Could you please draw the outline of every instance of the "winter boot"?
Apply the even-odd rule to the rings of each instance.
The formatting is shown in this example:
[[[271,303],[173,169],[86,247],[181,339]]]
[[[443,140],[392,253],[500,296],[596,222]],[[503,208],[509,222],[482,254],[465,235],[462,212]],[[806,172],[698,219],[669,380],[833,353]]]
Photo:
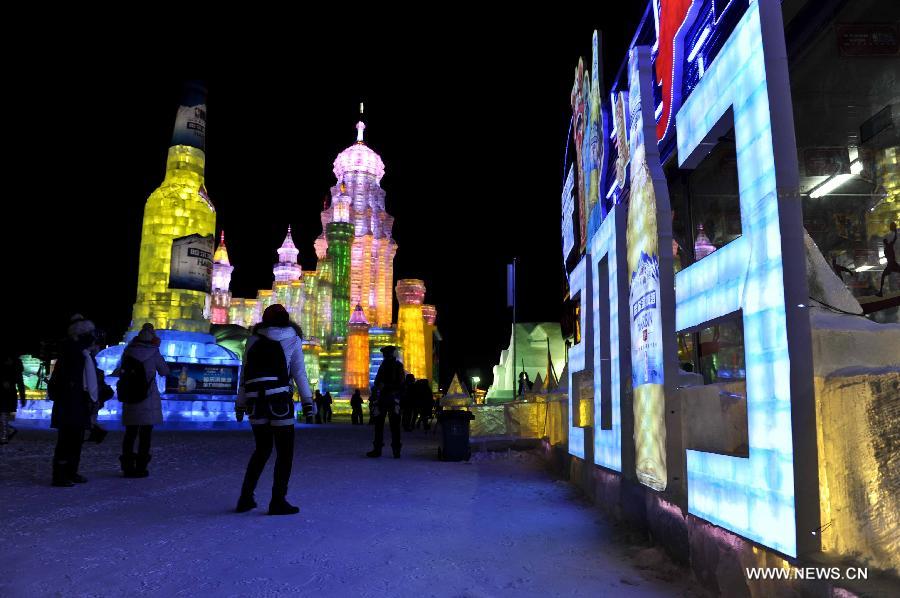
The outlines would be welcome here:
[[[108,433],[108,431],[98,425],[94,424],[91,429],[87,440],[98,444],[103,442]]]
[[[382,452],[382,448],[383,447],[375,445],[372,450],[366,453],[366,456],[372,458],[377,458],[381,456]]]
[[[135,463],[135,477],[139,477],[141,478],[149,476],[149,473],[147,469],[147,464],[151,461],[151,457],[149,454],[145,455],[138,454],[136,458]]]
[[[11,427],[8,422],[8,413],[0,412],[0,445],[4,445],[8,443],[9,439],[11,438],[10,429]]]
[[[119,457],[123,474],[124,477],[129,478],[139,477],[136,474],[136,455],[132,453],[130,454],[124,454]]]
[[[57,487],[70,487],[74,486],[74,482],[69,478],[68,471],[68,464],[64,462],[58,462],[54,461],[53,466],[52,486]]]
[[[400,458],[401,454],[401,450],[402,444],[395,446],[392,445],[393,457],[396,459]]]
[[[268,515],[291,515],[299,513],[299,508],[290,504],[283,496],[276,497],[274,494],[269,506]]]
[[[258,506],[252,493],[248,495],[242,494],[239,498],[235,511],[238,513],[242,513],[247,512],[257,507]]]
[[[74,483],[79,484],[84,483],[88,481],[87,478],[77,473],[72,473],[74,474],[70,474],[70,480]]]

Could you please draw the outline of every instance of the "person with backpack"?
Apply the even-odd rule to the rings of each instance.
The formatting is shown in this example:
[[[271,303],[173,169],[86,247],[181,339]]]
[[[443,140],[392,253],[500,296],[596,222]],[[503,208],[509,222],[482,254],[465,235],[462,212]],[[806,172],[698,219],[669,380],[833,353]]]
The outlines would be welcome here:
[[[48,397],[53,403],[51,415],[51,427],[57,429],[58,433],[52,464],[52,485],[56,487],[69,487],[88,481],[78,473],[85,430],[90,430],[92,405],[99,400],[99,390],[93,351],[96,344],[94,324],[77,313],[70,321],[65,340],[48,383]]]
[[[375,433],[372,450],[366,453],[366,457],[375,458],[380,457],[382,453],[385,417],[388,417],[392,436],[392,448],[394,458],[400,458],[401,452],[401,418],[400,401],[404,388],[404,371],[402,363],[395,357],[396,347],[392,346],[387,346],[380,349],[385,358],[380,365],[376,375],[374,388],[375,392],[372,409],[374,419]]]
[[[140,478],[149,476],[147,466],[151,459],[150,450],[153,426],[163,422],[161,399],[155,375],[167,376],[170,370],[159,350],[160,341],[151,323],[145,323],[139,332],[125,348],[117,373],[119,377],[117,385],[117,394],[122,406],[122,424],[125,428],[125,432],[120,460],[123,475],[128,478]],[[137,454],[134,449],[136,439],[138,444]]]
[[[255,442],[255,449],[248,463],[236,509],[238,513],[246,512],[256,507],[254,492],[260,476],[271,454],[274,445],[276,456],[271,500],[268,515],[289,515],[299,513],[299,508],[290,504],[286,498],[293,460],[295,420],[292,379],[300,395],[304,415],[308,417],[317,413],[307,378],[302,349],[302,329],[292,322],[283,304],[273,304],[264,310],[261,323],[254,327],[246,345],[239,392],[235,407],[238,421],[242,421],[245,413],[249,416]]]
[[[26,400],[24,380],[24,370],[22,362],[18,355],[11,348],[3,346],[3,354],[0,358],[0,445],[7,444],[18,431],[8,422],[17,410],[17,399],[23,408]]]

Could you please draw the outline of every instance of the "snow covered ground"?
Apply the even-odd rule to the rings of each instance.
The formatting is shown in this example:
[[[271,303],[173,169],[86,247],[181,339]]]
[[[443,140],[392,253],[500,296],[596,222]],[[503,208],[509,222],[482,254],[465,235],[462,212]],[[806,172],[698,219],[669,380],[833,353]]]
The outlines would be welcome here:
[[[405,439],[403,459],[365,459],[363,453],[370,448],[371,428],[334,424],[325,426],[299,426],[290,500],[302,508],[298,516],[270,517],[265,515],[271,481],[271,462],[256,493],[260,509],[246,514],[232,513],[252,441],[249,431],[156,431],[149,479],[123,479],[116,467],[122,433],[114,431],[102,445],[85,444],[81,471],[90,482],[73,488],[54,488],[49,485],[54,432],[24,428],[10,444],[0,447],[0,596],[265,596],[288,595],[331,596],[702,596],[687,571],[675,567],[656,550],[633,545],[567,484],[549,477],[536,457],[527,453],[476,454],[470,463],[436,462],[436,438],[419,431]]]

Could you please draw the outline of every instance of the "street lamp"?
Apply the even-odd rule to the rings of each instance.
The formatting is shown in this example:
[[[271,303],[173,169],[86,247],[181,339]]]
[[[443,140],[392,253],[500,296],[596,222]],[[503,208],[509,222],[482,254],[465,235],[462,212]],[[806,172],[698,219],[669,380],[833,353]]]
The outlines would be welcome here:
[[[477,386],[480,381],[480,377],[476,376],[472,376],[472,387],[473,397],[474,397],[477,390]]]

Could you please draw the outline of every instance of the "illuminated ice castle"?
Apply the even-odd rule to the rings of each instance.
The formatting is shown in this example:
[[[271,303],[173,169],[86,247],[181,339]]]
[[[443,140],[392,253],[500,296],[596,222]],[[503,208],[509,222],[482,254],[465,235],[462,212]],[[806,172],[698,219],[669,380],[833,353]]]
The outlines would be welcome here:
[[[421,280],[402,280],[397,282],[399,309],[399,328],[393,324],[394,281],[392,264],[398,247],[391,234],[394,218],[385,211],[385,191],[379,186],[385,170],[381,157],[364,143],[365,123],[357,122],[357,141],[338,155],[334,162],[335,185],[331,189],[331,202],[321,213],[322,232],[315,242],[317,270],[304,272],[298,262],[299,252],[293,240],[290,225],[281,247],[277,249],[278,261],[273,267],[273,286],[259,290],[255,298],[233,298],[229,289],[232,266],[229,261],[223,235],[213,260],[212,323],[217,324],[235,324],[247,328],[260,321],[262,312],[273,303],[282,303],[303,329],[306,337],[304,344],[308,372],[312,382],[324,390],[341,393],[357,388],[367,391],[381,360],[380,348],[388,344],[398,344],[407,369],[418,378],[433,379],[434,307],[422,305],[426,288]]]
[[[103,350],[96,359],[111,381],[126,344],[146,322],[153,324],[161,340],[160,349],[172,372],[169,378],[156,380],[163,397],[164,416],[167,420],[226,421],[232,417],[244,341],[268,304],[282,303],[305,331],[304,350],[309,378],[315,387],[344,397],[358,388],[367,393],[382,358],[381,347],[396,343],[410,370],[418,378],[435,379],[435,309],[423,304],[425,288],[421,280],[398,280],[399,325],[393,324],[393,260],[398,247],[391,234],[394,219],[385,211],[384,192],[379,184],[384,174],[383,160],[363,142],[364,123],[357,123],[357,142],[339,154],[334,163],[335,182],[330,203],[321,214],[322,233],[315,242],[317,269],[303,272],[289,226],[273,269],[273,287],[258,291],[256,298],[232,298],[230,287],[232,270],[222,231],[217,249],[214,245],[216,211],[205,189],[206,90],[202,85],[189,84],[177,115],[163,182],[148,198],[144,211],[136,298],[131,325],[123,343]],[[101,414],[101,419],[116,419],[119,404],[111,400]],[[39,416],[49,416],[49,405],[31,409]]]

